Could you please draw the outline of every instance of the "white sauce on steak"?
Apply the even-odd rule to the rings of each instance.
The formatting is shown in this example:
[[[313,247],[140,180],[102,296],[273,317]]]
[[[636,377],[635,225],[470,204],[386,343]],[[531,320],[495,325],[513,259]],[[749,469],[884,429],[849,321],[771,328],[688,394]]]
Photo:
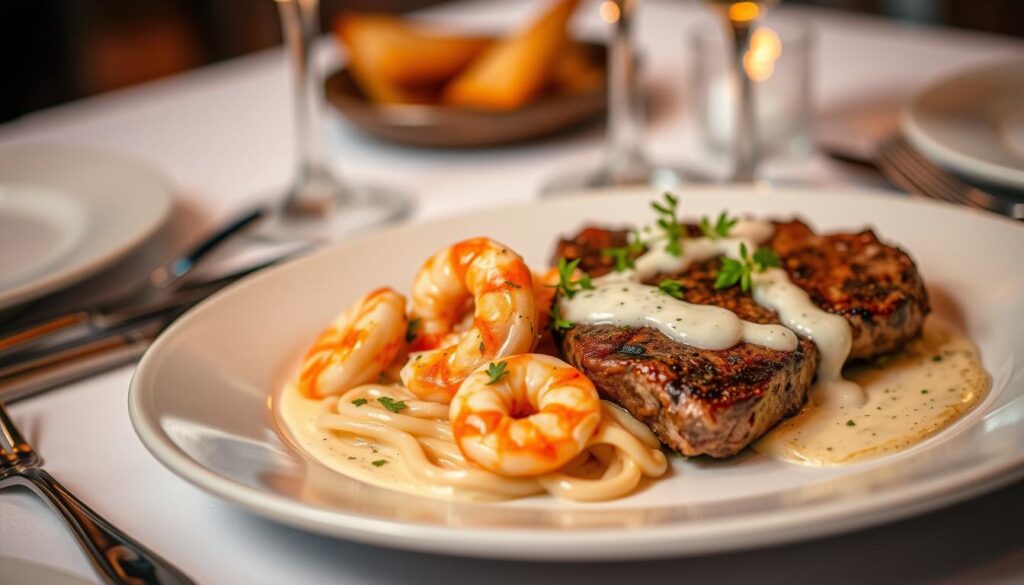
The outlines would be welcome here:
[[[593,280],[595,290],[580,291],[571,299],[560,299],[560,309],[564,318],[575,323],[592,324],[610,324],[633,327],[654,327],[675,341],[701,349],[716,350],[725,349],[743,341],[780,351],[795,351],[798,336],[814,341],[821,355],[815,383],[810,395],[815,403],[851,406],[863,404],[866,399],[863,389],[842,377],[842,369],[851,348],[852,333],[849,324],[843,317],[826,312],[812,302],[807,293],[791,282],[784,270],[772,269],[753,275],[753,297],[757,303],[776,312],[785,326],[756,324],[741,319],[729,310],[709,305],[697,305],[678,300],[654,287],[639,283],[662,274],[678,274],[694,263],[721,256],[739,259],[741,243],[752,254],[757,247],[770,239],[775,228],[769,221],[742,220],[731,228],[729,239],[685,238],[682,243],[683,253],[676,257],[657,244],[635,261],[635,270],[607,275]]]
[[[653,327],[679,343],[709,350],[724,350],[742,341],[781,351],[794,351],[799,341],[792,331],[783,326],[757,324],[743,320],[729,310],[711,305],[692,304],[676,299],[656,287],[640,284],[634,271],[623,273],[613,273],[593,280],[594,289],[577,292],[572,299],[561,299],[560,307],[563,318],[575,323],[602,324],[631,327]]]

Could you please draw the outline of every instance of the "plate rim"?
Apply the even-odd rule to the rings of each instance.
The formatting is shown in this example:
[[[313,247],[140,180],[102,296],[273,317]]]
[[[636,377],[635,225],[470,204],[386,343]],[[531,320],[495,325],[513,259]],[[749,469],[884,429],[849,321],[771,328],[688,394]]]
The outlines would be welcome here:
[[[530,560],[616,560],[678,557],[781,544],[890,522],[959,502],[1024,477],[1024,453],[976,465],[952,475],[944,475],[897,486],[863,496],[809,504],[804,507],[702,521],[696,528],[685,522],[648,527],[632,532],[627,543],[608,537],[621,534],[621,528],[535,529],[466,528],[405,522],[321,508],[249,487],[208,469],[181,451],[145,412],[141,386],[154,357],[177,330],[188,325],[196,310],[258,279],[268,278],[291,264],[310,261],[316,256],[333,253],[336,248],[358,246],[361,241],[404,229],[398,226],[363,235],[251,276],[224,289],[193,308],[171,325],[147,351],[132,377],[128,399],[130,421],[142,444],[162,465],[187,482],[256,515],[300,529],[385,547],[470,557]],[[917,199],[896,199],[892,192],[858,187],[833,188],[826,195],[805,187],[771,187],[776,192],[814,193],[815,197],[839,195],[866,196],[906,204],[942,208],[951,213],[969,213],[983,221],[1016,225],[1012,220],[992,214],[983,214],[947,203]],[[482,208],[426,220],[417,224],[456,220],[480,214]],[[616,188],[583,192],[594,197],[640,191],[635,188]],[[545,204],[534,200],[484,208],[487,212]],[[698,191],[736,190],[742,186],[699,186]],[[756,193],[762,188],[755,185],[751,192]],[[692,538],[698,529],[701,539]]]
[[[0,290],[0,310],[7,310],[37,299],[83,280],[114,264],[150,239],[170,218],[175,199],[175,189],[172,180],[154,164],[139,157],[111,149],[62,143],[33,142],[28,144],[0,147],[0,156],[15,152],[21,156],[63,158],[67,157],[101,159],[116,165],[131,166],[147,175],[160,187],[159,210],[155,209],[148,221],[139,225],[131,238],[126,238],[117,246],[112,246],[102,253],[81,261],[69,268],[48,273],[5,290]],[[86,225],[86,238],[91,230],[95,230],[95,224],[90,220]]]
[[[944,86],[963,78],[1012,66],[1024,67],[1024,59],[1014,58],[962,69],[937,80],[918,92],[913,98],[901,111],[899,126],[911,144],[942,165],[966,176],[995,185],[1024,190],[1024,168],[1014,168],[982,159],[960,151],[942,142],[930,134],[926,127],[921,121],[920,109],[924,100],[929,99]]]

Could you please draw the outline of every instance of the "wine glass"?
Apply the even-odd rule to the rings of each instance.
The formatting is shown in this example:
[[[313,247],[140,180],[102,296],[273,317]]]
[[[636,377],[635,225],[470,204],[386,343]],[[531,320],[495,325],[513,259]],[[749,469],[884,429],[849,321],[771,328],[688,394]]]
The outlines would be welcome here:
[[[382,186],[349,183],[332,171],[327,162],[321,122],[322,78],[312,59],[313,45],[319,34],[319,0],[277,0],[283,34],[292,69],[297,147],[297,167],[294,181],[273,215],[257,235],[271,239],[310,241],[329,241],[371,226],[397,221],[406,217],[411,210],[410,198],[402,192]]]
[[[604,161],[596,168],[570,172],[555,178],[542,189],[543,196],[551,196],[594,188],[648,184],[665,189],[671,188],[683,180],[685,174],[681,170],[665,165],[655,165],[650,162],[642,146],[645,122],[643,99],[638,81],[636,49],[633,34],[633,29],[637,0],[604,0],[599,7],[602,20],[614,26],[608,53],[608,111]]]
[[[745,60],[749,50],[752,36],[758,22],[763,17],[766,7],[777,4],[778,0],[739,1],[733,0],[704,0],[710,4],[725,22],[732,51],[732,71],[737,89],[733,147],[733,167],[731,174],[731,182],[753,182],[760,160],[760,146],[754,98],[754,85],[745,65]]]

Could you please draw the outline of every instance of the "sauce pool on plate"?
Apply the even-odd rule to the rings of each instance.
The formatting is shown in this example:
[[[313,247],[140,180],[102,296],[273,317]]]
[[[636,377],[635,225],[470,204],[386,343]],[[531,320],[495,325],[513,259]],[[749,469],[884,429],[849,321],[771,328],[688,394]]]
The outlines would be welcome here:
[[[812,395],[799,414],[782,422],[753,445],[754,450],[775,458],[814,465],[841,465],[904,449],[932,435],[981,402],[988,392],[991,381],[981,362],[978,350],[968,338],[956,333],[933,318],[926,323],[923,335],[899,352],[846,368],[845,375],[864,389],[868,400],[860,405],[817,403]]]

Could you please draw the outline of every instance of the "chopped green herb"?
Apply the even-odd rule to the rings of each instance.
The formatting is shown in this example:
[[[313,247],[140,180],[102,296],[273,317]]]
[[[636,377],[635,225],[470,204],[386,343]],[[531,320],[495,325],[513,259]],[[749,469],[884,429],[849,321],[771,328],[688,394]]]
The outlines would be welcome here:
[[[926,389],[922,389],[921,392],[921,394],[927,394],[930,392]]]
[[[944,356],[936,354],[938,355],[935,355],[931,358],[933,362],[941,362],[943,359],[943,357]]]
[[[497,363],[491,363],[488,367],[487,371],[489,378],[488,385],[495,384],[510,373],[507,370],[507,362],[502,361]]]
[[[702,217],[699,223],[699,227],[702,233],[706,238],[714,240],[728,237],[730,231],[738,222],[739,218],[729,218],[727,211],[722,210],[713,226],[707,216]]]
[[[416,332],[419,327],[421,323],[421,319],[415,318],[409,320],[405,337],[405,340],[410,344],[416,337]]]
[[[593,290],[594,288],[588,274],[582,272],[580,277],[576,279],[573,278],[580,262],[580,258],[567,262],[565,258],[560,258],[557,267],[559,274],[559,283],[553,286],[556,290],[556,295],[561,295],[571,299],[578,292],[582,290]]]
[[[484,342],[482,340],[479,345],[479,350],[482,354],[483,353],[486,351],[486,346]]]
[[[355,399],[350,402],[357,407],[359,407],[367,403],[367,399],[363,398],[359,398]]]
[[[851,419],[846,421],[846,426],[851,427],[855,426],[857,424]]]
[[[664,192],[662,202],[652,202],[651,206],[659,216],[656,223],[663,233],[666,243],[664,250],[674,256],[678,257],[682,255],[683,241],[685,234],[685,226],[678,220],[678,199],[670,193]]]
[[[376,467],[380,467],[388,463],[388,461],[383,459],[379,459],[372,462],[372,465]]]
[[[677,281],[669,279],[663,279],[658,285],[659,290],[672,297],[678,299],[682,299],[683,295],[683,289],[681,284]]]
[[[518,284],[514,282],[506,280],[505,284],[517,289],[521,288],[522,287]]]
[[[398,413],[402,410],[407,408],[407,405],[402,401],[396,401],[392,398],[387,396],[382,396],[377,399],[378,402],[388,410],[394,413]]]

